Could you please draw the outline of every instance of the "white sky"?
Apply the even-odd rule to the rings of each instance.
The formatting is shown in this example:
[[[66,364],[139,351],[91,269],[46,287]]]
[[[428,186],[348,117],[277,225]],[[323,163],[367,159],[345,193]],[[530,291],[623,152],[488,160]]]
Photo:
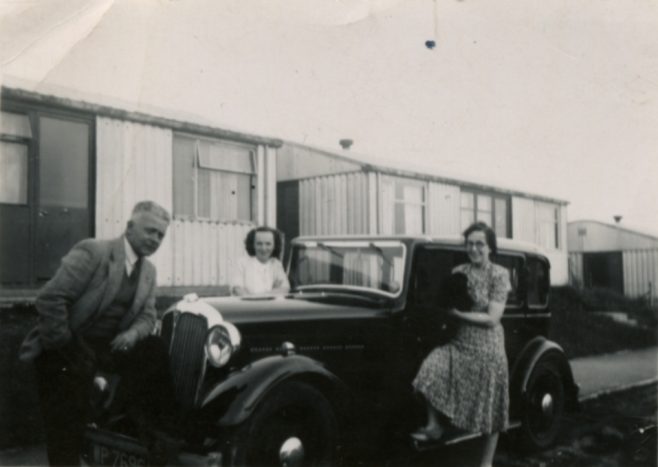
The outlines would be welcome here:
[[[614,214],[624,215],[624,224],[658,232],[658,3],[654,0],[435,0],[375,1],[321,0],[177,0],[0,0],[0,54],[5,83],[24,82],[36,90],[69,89],[75,97],[147,111],[161,109],[223,127],[337,149],[339,138],[354,138],[353,150],[389,163],[569,200],[569,220],[586,218],[611,222]],[[437,40],[433,51],[423,45],[427,39]]]

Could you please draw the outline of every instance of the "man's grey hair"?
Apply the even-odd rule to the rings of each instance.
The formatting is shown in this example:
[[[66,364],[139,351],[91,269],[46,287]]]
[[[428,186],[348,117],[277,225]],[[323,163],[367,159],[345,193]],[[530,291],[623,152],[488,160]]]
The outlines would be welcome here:
[[[169,213],[165,208],[158,204],[152,201],[148,200],[144,200],[137,203],[135,205],[132,212],[131,219],[142,213],[150,213],[159,217],[165,221],[169,224],[171,220],[171,217]]]

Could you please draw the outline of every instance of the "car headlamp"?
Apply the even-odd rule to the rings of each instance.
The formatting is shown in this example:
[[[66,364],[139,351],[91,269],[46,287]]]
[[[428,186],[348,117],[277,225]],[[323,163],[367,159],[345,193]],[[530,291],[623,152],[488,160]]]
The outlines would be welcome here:
[[[226,365],[234,354],[239,350],[241,342],[241,336],[238,330],[233,324],[227,322],[223,322],[209,329],[206,338],[205,350],[207,359],[211,365],[218,368]]]

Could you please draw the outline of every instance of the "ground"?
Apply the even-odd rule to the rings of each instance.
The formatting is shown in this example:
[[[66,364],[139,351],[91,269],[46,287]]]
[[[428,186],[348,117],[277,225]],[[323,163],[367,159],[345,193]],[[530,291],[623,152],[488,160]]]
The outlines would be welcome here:
[[[513,432],[502,439],[494,463],[495,467],[623,467],[656,466],[656,431],[643,436],[639,434],[638,429],[656,425],[657,401],[658,389],[655,383],[620,392],[600,397],[583,403],[581,411],[569,414],[565,417],[563,430],[557,445],[553,448],[543,452],[530,454],[519,452],[514,443]],[[481,443],[478,439],[461,445],[427,453],[390,464],[397,466],[423,466],[438,465],[442,467],[465,467],[478,465]],[[642,454],[638,449],[641,445],[647,448],[647,460],[634,462],[633,457]]]

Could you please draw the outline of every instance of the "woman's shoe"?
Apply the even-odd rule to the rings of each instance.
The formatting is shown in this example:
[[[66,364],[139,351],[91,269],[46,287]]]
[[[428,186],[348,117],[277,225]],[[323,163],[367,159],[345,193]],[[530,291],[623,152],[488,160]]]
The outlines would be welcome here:
[[[440,440],[444,434],[442,429],[428,429],[424,427],[414,432],[409,435],[415,440],[421,442],[435,442]]]

